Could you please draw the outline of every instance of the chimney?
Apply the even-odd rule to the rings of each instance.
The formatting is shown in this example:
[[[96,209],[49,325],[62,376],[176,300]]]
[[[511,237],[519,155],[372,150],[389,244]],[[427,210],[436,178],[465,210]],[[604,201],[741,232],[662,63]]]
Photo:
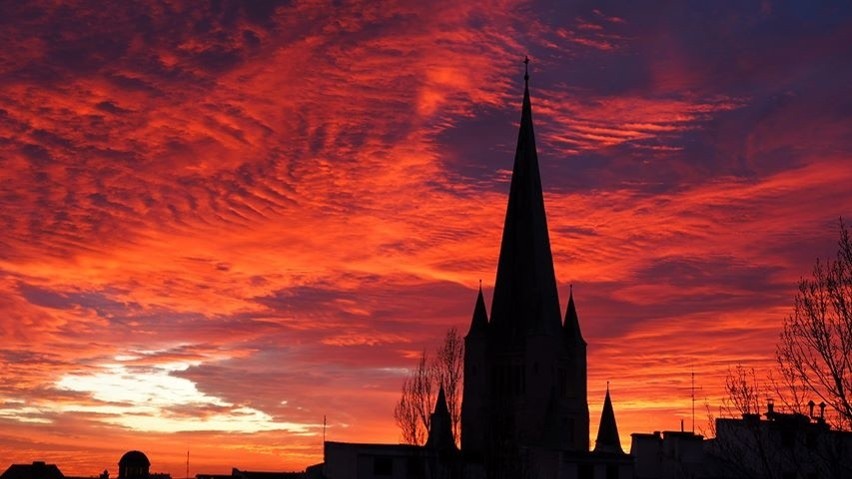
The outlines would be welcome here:
[[[809,411],[809,417],[813,419],[814,417],[814,412],[815,402],[812,400],[811,399],[808,403]]]
[[[820,409],[820,419],[824,419],[824,414],[826,406],[827,405],[823,402],[822,401],[819,405]]]
[[[770,398],[768,399],[767,400],[767,410],[768,408],[767,416],[774,414],[774,399]]]

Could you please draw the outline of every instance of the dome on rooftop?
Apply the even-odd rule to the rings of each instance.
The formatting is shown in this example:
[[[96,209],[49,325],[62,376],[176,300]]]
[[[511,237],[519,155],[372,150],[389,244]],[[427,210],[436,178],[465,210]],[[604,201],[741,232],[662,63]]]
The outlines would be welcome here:
[[[150,462],[146,455],[142,452],[137,450],[132,450],[127,452],[123,455],[119,461],[119,465],[138,466],[150,466]]]
[[[119,479],[147,479],[149,475],[150,462],[146,455],[140,451],[136,450],[131,450],[124,454],[119,461]]]

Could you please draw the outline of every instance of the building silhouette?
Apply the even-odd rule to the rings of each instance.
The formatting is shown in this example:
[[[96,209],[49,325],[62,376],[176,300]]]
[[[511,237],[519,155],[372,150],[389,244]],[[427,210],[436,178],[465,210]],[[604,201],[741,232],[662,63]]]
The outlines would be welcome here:
[[[89,476],[81,477],[64,475],[55,464],[47,464],[43,461],[36,461],[31,464],[13,464],[1,475],[0,479],[91,479],[97,476]],[[172,479],[169,473],[150,473],[150,462],[143,452],[136,450],[132,450],[123,454],[119,460],[119,479]],[[98,479],[110,479],[110,473],[105,470],[98,475]]]
[[[122,455],[119,461],[119,472],[118,479],[149,479],[150,475],[150,462],[146,455],[142,452],[137,450],[131,450]]]
[[[572,287],[563,316],[560,306],[545,210],[532,115],[528,70],[524,76],[524,92],[519,130],[490,315],[487,311],[481,289],[478,293],[469,330],[465,338],[464,386],[462,406],[461,449],[466,475],[493,478],[624,478],[632,476],[632,460],[621,447],[608,386],[594,451],[589,450],[590,421],[587,394],[587,342],[583,339]]]
[[[572,289],[564,316],[560,307],[547,223],[533,125],[528,74],[526,70],[521,118],[490,315],[487,310],[481,287],[476,298],[470,326],[465,338],[464,377],[461,418],[461,451],[454,445],[443,391],[439,394],[425,446],[365,444],[325,442],[324,463],[307,470],[314,475],[331,479],[400,478],[459,478],[624,479],[632,477],[632,459],[621,447],[608,387],[594,452],[589,450],[589,412],[587,398],[587,344],[583,338]]]
[[[303,472],[286,472],[264,471],[253,471],[243,470],[236,468],[232,468],[231,474],[206,474],[204,473],[196,474],[195,479],[304,479],[307,475]]]
[[[466,477],[463,461],[453,438],[451,427],[451,419],[443,388],[441,388],[432,414],[428,437],[425,445],[349,443],[326,441],[324,445],[324,463],[307,468],[305,476],[310,479],[385,479],[389,478],[422,479],[453,479]]]
[[[490,476],[517,477],[523,465],[524,450],[532,447],[585,453],[589,448],[589,416],[587,398],[586,343],[582,337],[572,291],[569,297],[564,323],[561,314],[544,204],[534,133],[528,71],[525,78],[522,112],[499,258],[490,319],[480,289],[469,331],[465,338],[464,387],[462,409],[462,449],[467,459],[483,462]]]
[[[736,418],[716,418],[714,424],[715,437],[711,439],[684,430],[632,434],[631,454],[635,457],[635,477],[639,479],[667,479],[690,478],[713,479],[757,479],[768,478],[791,479],[852,479],[852,432],[831,429],[824,416],[825,403],[818,414],[814,412],[814,401],[809,402],[810,410],[808,414],[778,411],[770,399],[765,414],[746,413]]]
[[[55,464],[48,464],[43,461],[35,461],[30,464],[12,464],[3,473],[0,478],[5,479],[66,479],[66,477]]]

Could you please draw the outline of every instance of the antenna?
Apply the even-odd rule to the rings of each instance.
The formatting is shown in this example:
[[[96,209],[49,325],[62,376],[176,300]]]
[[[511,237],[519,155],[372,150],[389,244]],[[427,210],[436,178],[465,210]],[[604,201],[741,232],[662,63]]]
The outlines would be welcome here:
[[[692,410],[692,433],[695,434],[695,378],[694,365],[691,375],[691,388]]]
[[[324,445],[326,441],[326,435],[327,423],[327,419],[325,414],[323,417],[323,441]]]
[[[189,479],[189,449],[187,449],[186,469],[186,478]]]

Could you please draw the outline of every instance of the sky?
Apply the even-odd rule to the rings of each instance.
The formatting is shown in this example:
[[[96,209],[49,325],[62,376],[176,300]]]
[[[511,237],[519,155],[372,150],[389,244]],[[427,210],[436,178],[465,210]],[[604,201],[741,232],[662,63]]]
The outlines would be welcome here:
[[[524,54],[530,56],[531,93],[543,187],[562,307],[571,283],[588,351],[591,434],[595,434],[608,380],[623,446],[629,448],[629,433],[692,427],[691,373],[695,371],[698,429],[721,400],[725,374],[735,364],[770,370],[780,325],[791,306],[797,280],[837,247],[839,217],[852,218],[852,5],[842,1],[527,1],[272,1],[0,2],[0,244],[0,468],[41,459],[58,464],[65,474],[117,473],[117,460],[128,449],[145,450],[155,470],[183,477],[189,450],[189,474],[245,470],[295,470],[321,461],[324,415],[328,440],[397,443],[401,438],[391,416],[403,378],[422,350],[434,349],[448,328],[467,330],[481,279],[489,311],[522,98]]]

